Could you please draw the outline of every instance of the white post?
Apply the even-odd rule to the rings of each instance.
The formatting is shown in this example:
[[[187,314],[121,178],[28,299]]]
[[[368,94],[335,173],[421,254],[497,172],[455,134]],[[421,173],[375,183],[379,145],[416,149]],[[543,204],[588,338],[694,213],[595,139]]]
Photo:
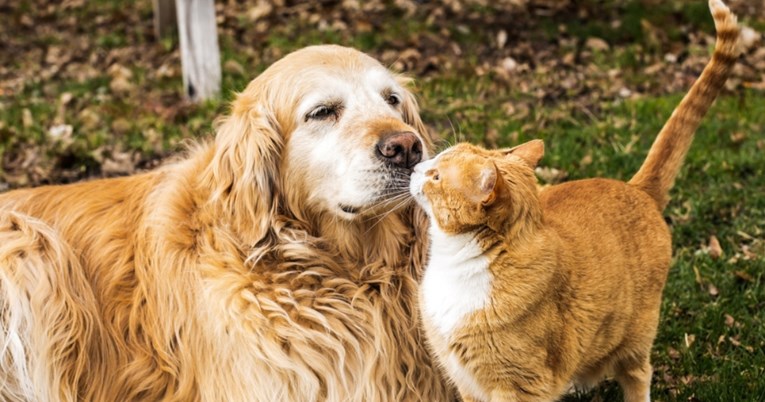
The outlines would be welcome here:
[[[220,57],[217,36],[217,26],[215,16],[214,0],[176,0],[177,18],[179,33],[184,88],[187,96],[193,101],[201,101],[215,96],[220,92],[221,74]]]

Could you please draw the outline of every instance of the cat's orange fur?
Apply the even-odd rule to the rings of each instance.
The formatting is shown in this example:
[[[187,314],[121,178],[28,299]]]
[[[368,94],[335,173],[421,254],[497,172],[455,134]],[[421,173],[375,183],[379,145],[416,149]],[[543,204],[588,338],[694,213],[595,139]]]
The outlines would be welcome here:
[[[431,349],[449,377],[455,382],[464,400],[511,401],[541,401],[557,399],[573,385],[592,385],[612,374],[623,389],[626,401],[649,401],[651,373],[650,353],[659,319],[661,296],[671,259],[671,234],[661,214],[672,186],[699,123],[723,85],[737,57],[738,26],[735,17],[720,0],[709,1],[716,25],[718,41],[712,59],[658,136],[639,172],[628,183],[600,178],[564,183],[538,192],[533,170],[545,150],[539,139],[508,150],[491,151],[467,144],[456,145],[433,160],[418,165],[412,179],[411,192],[431,217],[431,258],[420,289],[420,306]]]

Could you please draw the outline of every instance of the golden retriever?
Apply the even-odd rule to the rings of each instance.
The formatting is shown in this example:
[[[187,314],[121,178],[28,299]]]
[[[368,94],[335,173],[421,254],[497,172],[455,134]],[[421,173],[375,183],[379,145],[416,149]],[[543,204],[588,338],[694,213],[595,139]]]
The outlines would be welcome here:
[[[422,264],[423,216],[406,196],[411,166],[428,156],[431,145],[406,79],[392,74],[373,59],[357,51],[334,45],[302,48],[275,63],[236,96],[229,115],[217,122],[215,140],[196,145],[186,156],[155,171],[127,177],[13,191],[0,195],[0,399],[13,401],[134,400],[203,401],[443,401],[453,396],[425,349],[415,303]]]

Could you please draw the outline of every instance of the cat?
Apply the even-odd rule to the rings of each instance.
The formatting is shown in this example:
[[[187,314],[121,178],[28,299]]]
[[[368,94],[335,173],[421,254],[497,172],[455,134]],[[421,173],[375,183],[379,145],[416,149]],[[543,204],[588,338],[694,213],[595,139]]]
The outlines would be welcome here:
[[[590,387],[612,375],[622,388],[626,402],[650,401],[650,351],[657,331],[662,293],[671,260],[671,233],[661,214],[668,202],[668,195],[699,124],[724,84],[738,56],[739,29],[736,18],[720,0],[709,1],[717,32],[717,43],[710,62],[660,132],[637,174],[627,182],[599,178],[573,181],[538,190],[534,170],[544,153],[544,143],[537,139],[507,150],[486,150],[470,144],[459,144],[414,167],[410,187],[411,195],[430,217],[430,256],[419,291],[419,306],[430,350],[465,401],[554,401],[572,387]]]

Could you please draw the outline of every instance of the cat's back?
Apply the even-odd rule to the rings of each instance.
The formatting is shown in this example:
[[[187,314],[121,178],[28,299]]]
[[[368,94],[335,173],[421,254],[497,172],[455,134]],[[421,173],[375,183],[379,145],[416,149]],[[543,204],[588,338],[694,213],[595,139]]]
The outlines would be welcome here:
[[[608,179],[597,178],[569,182],[545,188],[539,194],[546,226],[556,231],[562,241],[562,254],[567,266],[576,271],[583,281],[608,281],[612,279],[621,286],[627,277],[634,277],[636,287],[660,290],[663,286],[671,258],[671,233],[655,201],[646,193],[624,182]]]
[[[546,222],[559,226],[567,226],[569,231],[584,232],[593,231],[600,232],[607,227],[616,230],[631,232],[634,236],[638,231],[667,232],[667,226],[655,201],[646,193],[626,183],[610,179],[596,178],[568,182],[544,188],[540,193],[540,201]]]

